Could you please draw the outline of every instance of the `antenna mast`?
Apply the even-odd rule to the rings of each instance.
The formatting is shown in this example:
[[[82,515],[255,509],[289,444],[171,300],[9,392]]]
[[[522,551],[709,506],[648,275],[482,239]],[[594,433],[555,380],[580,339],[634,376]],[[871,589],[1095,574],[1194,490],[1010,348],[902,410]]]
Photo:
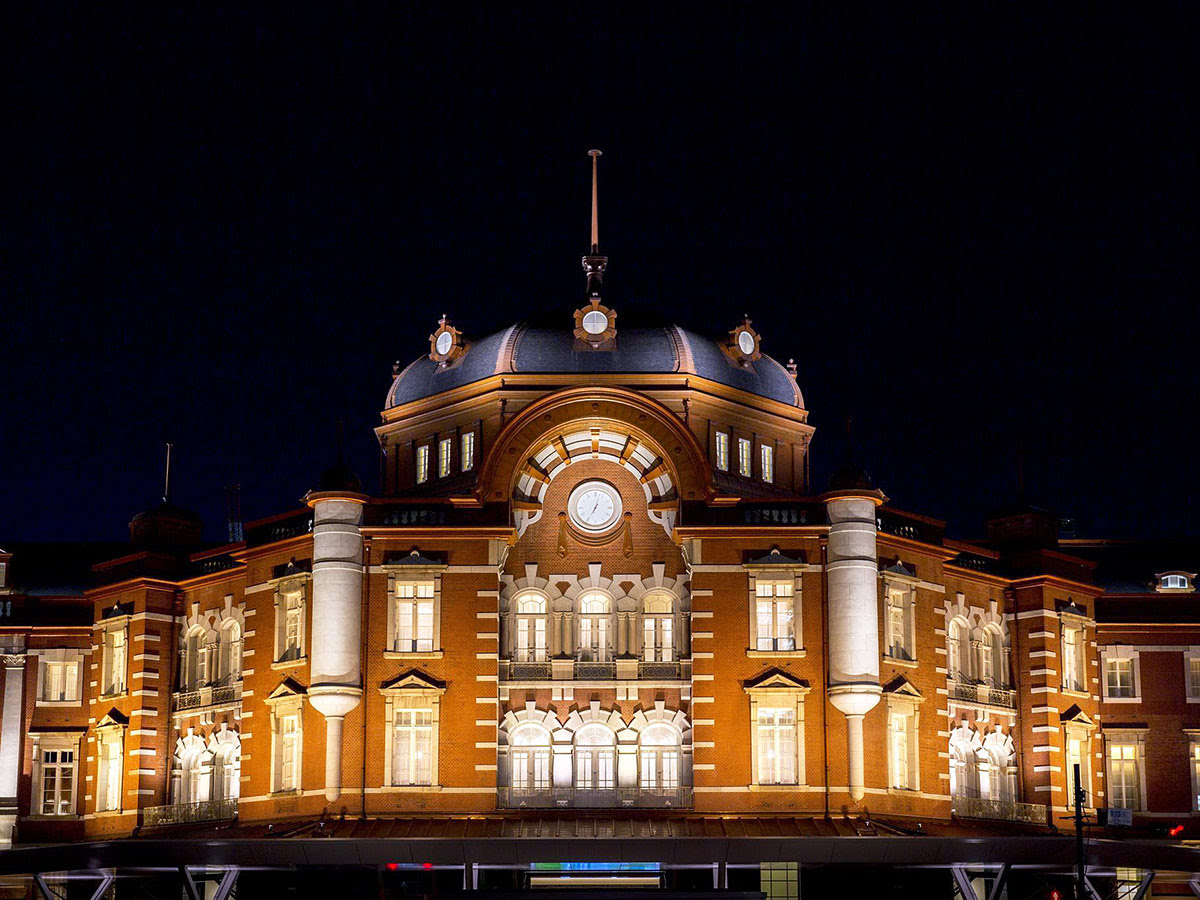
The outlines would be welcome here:
[[[163,504],[169,503],[170,491],[170,476],[172,443],[166,442],[166,459],[163,498]]]
[[[592,193],[591,216],[591,253],[596,255],[599,251],[598,230],[598,200],[597,173],[598,169],[597,158],[602,155],[602,151],[594,149],[588,152],[592,159]]]

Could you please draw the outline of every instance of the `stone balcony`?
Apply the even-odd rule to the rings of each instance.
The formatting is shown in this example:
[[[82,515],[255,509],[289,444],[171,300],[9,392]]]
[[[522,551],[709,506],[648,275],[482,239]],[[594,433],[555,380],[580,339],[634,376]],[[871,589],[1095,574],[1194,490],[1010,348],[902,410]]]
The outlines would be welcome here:
[[[1043,805],[1004,800],[957,796],[952,799],[952,810],[955,817],[966,818],[1005,821],[1044,826],[1049,822],[1047,806]]]
[[[194,690],[173,693],[172,698],[172,711],[175,716],[199,715],[206,716],[219,711],[239,708],[242,701],[242,684],[240,680],[226,685],[206,685]]]
[[[660,661],[646,661],[635,658],[621,658],[609,660],[576,660],[569,657],[535,661],[501,660],[499,665],[501,682],[589,681],[599,682],[650,681],[691,681],[691,659],[685,659],[666,662]]]
[[[228,820],[238,817],[238,803],[236,798],[189,803],[185,803],[143,808],[143,824],[146,828],[203,822]]]
[[[693,804],[693,788],[680,786],[676,788],[648,789],[637,787],[623,787],[606,790],[563,787],[540,789],[514,789],[510,787],[499,787],[497,794],[497,806],[504,809],[563,808],[624,809],[691,808]]]
[[[951,680],[948,685],[948,699],[964,703],[1011,709],[1015,709],[1015,691],[1009,687],[992,685],[980,682],[969,681]]]

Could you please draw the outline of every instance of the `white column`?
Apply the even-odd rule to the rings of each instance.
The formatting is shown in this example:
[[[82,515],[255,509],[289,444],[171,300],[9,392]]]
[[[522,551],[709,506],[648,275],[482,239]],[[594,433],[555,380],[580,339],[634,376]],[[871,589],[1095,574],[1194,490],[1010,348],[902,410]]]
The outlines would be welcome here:
[[[24,669],[26,658],[24,654],[5,654],[3,658],[5,680],[2,710],[2,727],[0,731],[0,848],[11,846],[12,835],[16,820],[17,792],[21,761],[22,733],[22,702],[24,690]]]
[[[363,576],[363,545],[360,527],[365,496],[356,494],[315,493],[306,498],[314,511],[311,685],[308,694],[311,703],[326,719],[326,762],[325,795],[330,803],[340,797],[342,776],[342,736],[344,716],[358,705],[362,694],[360,649]]]
[[[828,587],[829,693],[831,704],[847,717],[847,749],[849,793],[852,799],[858,802],[865,794],[864,765],[863,716],[879,703],[878,582],[875,509],[885,499],[878,491],[837,491],[823,497],[830,523],[826,575]]]

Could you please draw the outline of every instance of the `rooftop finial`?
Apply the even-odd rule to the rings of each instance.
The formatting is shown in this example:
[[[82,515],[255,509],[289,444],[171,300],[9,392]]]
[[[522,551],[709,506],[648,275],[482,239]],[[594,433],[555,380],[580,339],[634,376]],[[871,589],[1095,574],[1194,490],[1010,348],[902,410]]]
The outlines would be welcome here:
[[[598,230],[598,198],[597,175],[598,170],[597,159],[603,152],[597,149],[591,149],[588,154],[592,157],[592,192],[591,215],[591,253],[596,255],[599,251]]]
[[[163,499],[164,504],[169,503],[170,491],[170,475],[172,443],[166,442],[166,456]]]

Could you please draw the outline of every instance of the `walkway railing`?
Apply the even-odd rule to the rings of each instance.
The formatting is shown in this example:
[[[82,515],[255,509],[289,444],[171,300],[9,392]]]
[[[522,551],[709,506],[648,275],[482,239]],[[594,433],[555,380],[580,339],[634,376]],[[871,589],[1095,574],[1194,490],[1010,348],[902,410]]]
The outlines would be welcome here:
[[[968,703],[979,703],[1007,708],[1015,708],[1015,691],[1011,688],[991,685],[984,683],[950,680],[949,685],[949,695],[950,699]]]
[[[952,800],[953,813],[958,817],[1017,822],[1044,826],[1048,824],[1048,814],[1046,805],[971,797],[956,796]]]
[[[242,685],[239,681],[231,684],[219,686],[204,686],[196,690],[173,693],[173,711],[178,712],[203,709],[210,707],[236,703],[241,701],[242,693]]]
[[[497,797],[497,805],[502,808],[690,808],[693,804],[693,791],[691,787],[656,789],[633,787],[614,788],[609,790],[576,788],[516,789],[509,787],[499,787]]]
[[[143,810],[143,827],[152,827],[231,819],[237,817],[238,807],[236,798],[152,807],[148,807]]]

